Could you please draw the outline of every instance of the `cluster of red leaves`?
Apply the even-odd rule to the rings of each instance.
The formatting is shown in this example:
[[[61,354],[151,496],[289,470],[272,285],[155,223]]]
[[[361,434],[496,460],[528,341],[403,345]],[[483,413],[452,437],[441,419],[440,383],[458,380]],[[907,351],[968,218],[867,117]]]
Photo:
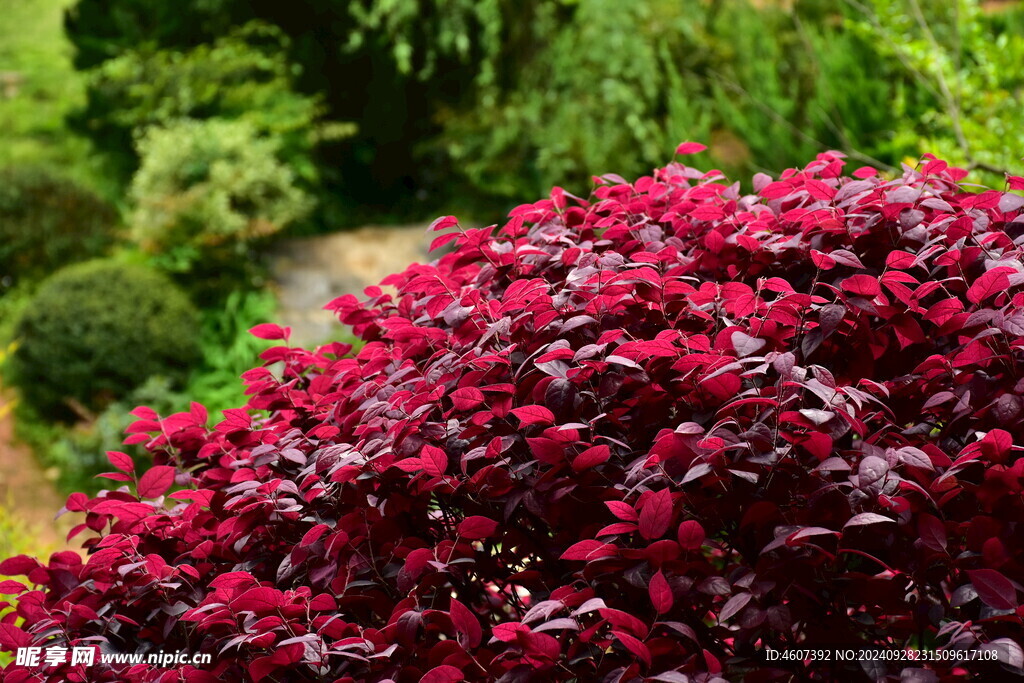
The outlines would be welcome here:
[[[504,228],[458,231],[436,239],[455,247],[433,265],[415,265],[388,280],[397,296],[370,289],[367,302],[344,296],[328,306],[367,343],[353,358],[340,343],[309,351],[284,345],[265,353],[266,365],[246,373],[250,402],[210,430],[202,407],[163,419],[143,408],[128,440],[147,444],[158,465],[138,478],[128,457],[111,453],[120,490],[69,498],[67,509],[85,512],[88,560],[63,552],[45,564],[24,556],[0,563],[0,572],[28,577],[3,586],[21,594],[0,628],[4,646],[94,644],[111,651],[182,650],[214,654],[210,668],[51,668],[48,675],[70,681],[658,681],[785,680],[797,669],[807,681],[901,676],[917,681],[957,680],[1021,670],[1024,560],[1024,365],[1024,199],[1010,192],[966,190],[963,171],[931,157],[893,181],[863,168],[844,178],[842,154],[830,153],[775,180],[759,175],[749,196],[720,176],[675,163],[633,183],[604,175],[587,201],[556,188],[548,199],[516,208]],[[762,650],[798,647],[982,650],[998,660],[766,663]],[[4,680],[32,680],[40,672],[11,666]],[[258,335],[287,339],[287,330],[261,325]]]

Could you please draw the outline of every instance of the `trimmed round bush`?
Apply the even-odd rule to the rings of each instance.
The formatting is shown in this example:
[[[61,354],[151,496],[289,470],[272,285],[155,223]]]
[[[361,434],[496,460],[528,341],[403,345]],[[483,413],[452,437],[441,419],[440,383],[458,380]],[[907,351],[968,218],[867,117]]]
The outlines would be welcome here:
[[[455,248],[431,265],[414,265],[387,280],[397,295],[370,288],[364,301],[345,295],[328,306],[367,343],[353,358],[341,343],[306,351],[284,343],[264,353],[265,366],[245,373],[250,402],[210,428],[203,407],[165,417],[140,407],[127,443],[143,443],[157,464],[142,474],[123,453],[110,452],[117,491],[70,497],[66,508],[84,514],[87,558],[66,551],[45,562],[22,555],[2,562],[0,572],[26,576],[0,634],[3,646],[95,646],[108,651],[209,653],[211,665],[55,667],[47,672],[74,681],[509,681],[938,680],[999,679],[1022,669],[1020,592],[1024,586],[1024,325],[1023,198],[1011,192],[967,190],[965,172],[930,157],[891,181],[864,167],[846,176],[842,154],[828,153],[778,179],[757,175],[750,195],[718,174],[674,163],[632,183],[606,174],[586,200],[556,188],[547,199],[516,208],[503,228],[454,231],[437,238]],[[829,661],[795,652],[834,648],[855,654]],[[260,324],[253,334],[287,340],[288,330]],[[5,680],[28,680],[35,670],[12,666]]]
[[[36,277],[52,272],[65,265],[102,255],[114,242],[118,218],[116,209],[86,188],[38,167],[18,167],[0,170],[0,278]],[[12,283],[0,283],[0,291]]]
[[[69,417],[69,408],[99,409],[116,398],[124,397],[151,376],[160,375],[179,380],[198,357],[196,311],[184,293],[164,276],[142,266],[103,260],[73,265],[45,280],[17,324],[18,347],[11,360],[12,375],[24,398],[41,412],[54,417]]]

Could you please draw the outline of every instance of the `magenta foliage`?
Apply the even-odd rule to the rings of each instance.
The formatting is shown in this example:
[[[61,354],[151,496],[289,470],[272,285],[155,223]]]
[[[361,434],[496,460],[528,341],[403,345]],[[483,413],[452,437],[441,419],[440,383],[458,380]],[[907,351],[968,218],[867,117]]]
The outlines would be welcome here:
[[[178,650],[213,653],[213,667],[160,670],[144,665],[58,671],[68,681],[647,681],[786,680],[791,670],[816,681],[915,675],[914,680],[959,680],[1020,669],[1024,574],[1024,263],[1024,198],[1006,191],[967,191],[964,172],[930,156],[892,181],[865,167],[844,178],[842,154],[828,153],[776,180],[758,174],[751,196],[721,178],[675,162],[633,183],[604,175],[587,201],[556,188],[548,199],[516,208],[503,228],[446,232],[435,241],[454,248],[432,265],[414,265],[387,280],[397,296],[372,287],[365,302],[345,295],[328,306],[367,343],[353,358],[341,343],[310,351],[283,345],[264,353],[266,365],[246,373],[250,402],[210,430],[202,407],[162,419],[142,407],[127,439],[152,451],[157,466],[138,477],[127,456],[110,454],[120,490],[69,498],[68,510],[85,512],[88,560],[63,552],[44,564],[25,556],[5,561],[0,571],[28,577],[12,612],[0,627],[3,645],[96,644],[113,651]],[[765,662],[763,649],[814,648],[946,648],[996,653],[998,661]],[[264,324],[255,333],[287,340],[287,330]],[[11,666],[6,681],[30,680],[30,671]]]

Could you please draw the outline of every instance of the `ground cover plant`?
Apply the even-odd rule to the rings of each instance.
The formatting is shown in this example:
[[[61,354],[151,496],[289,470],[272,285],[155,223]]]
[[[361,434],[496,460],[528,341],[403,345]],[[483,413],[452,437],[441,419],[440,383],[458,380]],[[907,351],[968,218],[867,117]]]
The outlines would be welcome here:
[[[387,279],[397,295],[370,288],[364,301],[347,295],[328,305],[366,343],[356,356],[337,342],[310,351],[287,344],[288,330],[264,323],[253,334],[282,342],[262,355],[267,365],[244,373],[250,401],[211,428],[203,406],[165,417],[139,407],[127,441],[152,451],[156,466],[140,474],[126,455],[110,452],[115,490],[69,497],[66,509],[82,513],[87,559],[66,551],[43,561],[22,555],[0,563],[17,608],[0,622],[2,646],[89,645],[116,652],[211,652],[212,667],[163,670],[146,665],[50,667],[45,675],[69,681],[621,681],[816,680],[964,680],[1021,671],[1024,488],[1024,289],[1022,177],[1008,177],[1005,192],[965,186],[965,172],[931,156],[891,180],[868,168],[845,169],[842,154],[827,153],[777,179],[755,175],[750,196],[719,175],[675,162],[633,182],[602,175],[586,200],[555,187],[549,198],[516,208],[501,229],[456,230],[436,238],[450,253]],[[764,648],[913,648],[941,654],[913,661],[766,662]],[[5,681],[37,680],[38,669],[10,666]],[[685,142],[681,155],[702,150]]]

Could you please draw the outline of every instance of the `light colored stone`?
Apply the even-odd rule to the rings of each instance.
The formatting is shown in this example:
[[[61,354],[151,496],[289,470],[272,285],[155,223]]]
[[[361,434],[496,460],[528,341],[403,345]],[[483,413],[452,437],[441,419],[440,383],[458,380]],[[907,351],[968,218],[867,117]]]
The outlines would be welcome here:
[[[377,285],[390,274],[400,272],[412,263],[427,263],[433,259],[428,253],[429,244],[438,234],[426,232],[429,224],[399,226],[368,226],[335,234],[290,240],[278,243],[271,257],[271,272],[280,306],[278,317],[280,324],[292,326],[292,342],[304,345],[314,345],[331,340],[339,328],[334,315],[322,308],[336,297],[346,294],[361,296],[366,287]]]

